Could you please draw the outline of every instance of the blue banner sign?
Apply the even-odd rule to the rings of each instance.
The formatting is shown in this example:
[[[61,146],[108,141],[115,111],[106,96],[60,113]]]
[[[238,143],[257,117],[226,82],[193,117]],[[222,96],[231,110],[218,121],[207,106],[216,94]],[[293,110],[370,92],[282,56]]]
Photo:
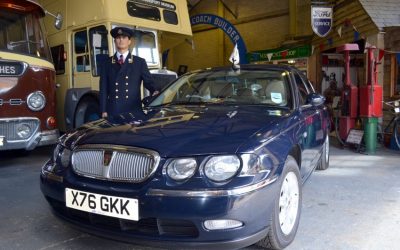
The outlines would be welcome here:
[[[237,44],[237,47],[239,52],[240,60],[240,64],[244,64],[248,62],[246,56],[247,50],[243,39],[238,31],[230,22],[223,18],[212,14],[198,14],[200,15],[195,15],[190,18],[192,26],[200,24],[204,24],[211,25],[218,28],[223,30],[225,34],[229,37],[231,41],[234,45]]]
[[[332,7],[322,7],[312,6],[311,9],[311,22],[313,31],[319,36],[321,37],[325,37],[330,31],[332,27],[333,23],[333,11]]]

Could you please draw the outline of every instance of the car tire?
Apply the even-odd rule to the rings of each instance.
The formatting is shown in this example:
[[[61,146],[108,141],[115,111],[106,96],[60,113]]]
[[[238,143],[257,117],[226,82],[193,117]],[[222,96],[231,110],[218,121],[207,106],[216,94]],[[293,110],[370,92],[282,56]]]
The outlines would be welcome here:
[[[329,160],[330,148],[329,141],[329,137],[327,134],[325,141],[323,145],[322,154],[320,158],[319,162],[316,169],[319,170],[326,170],[329,166]]]
[[[296,161],[292,156],[288,156],[279,182],[279,192],[275,200],[272,214],[270,218],[270,228],[266,237],[255,244],[259,246],[268,249],[282,249],[288,246],[294,239],[298,228],[301,211],[302,198],[301,179],[298,165]]]

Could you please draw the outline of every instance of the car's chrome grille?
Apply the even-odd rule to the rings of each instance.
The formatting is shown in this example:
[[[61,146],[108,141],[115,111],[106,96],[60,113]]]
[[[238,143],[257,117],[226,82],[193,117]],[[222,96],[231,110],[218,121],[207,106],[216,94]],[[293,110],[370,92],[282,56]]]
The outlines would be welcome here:
[[[92,176],[96,178],[99,177],[103,178],[103,153],[102,149],[97,151],[93,150],[94,151],[78,151],[73,153],[73,160],[72,162],[74,171],[79,174],[85,175]]]
[[[92,178],[136,183],[145,181],[153,174],[156,169],[159,162],[159,156],[156,152],[148,150],[135,148],[102,146],[106,148],[104,148],[94,145],[87,145],[74,150],[72,157],[72,166],[75,173]]]
[[[4,118],[5,119],[0,119],[0,136],[4,136],[8,142],[12,141],[23,140],[28,138],[39,129],[40,124],[39,120],[34,118],[30,119],[30,118],[25,119],[14,118],[10,119]],[[17,134],[18,130],[18,126],[22,126],[22,124],[29,127],[30,129],[30,133],[25,135],[23,139]]]

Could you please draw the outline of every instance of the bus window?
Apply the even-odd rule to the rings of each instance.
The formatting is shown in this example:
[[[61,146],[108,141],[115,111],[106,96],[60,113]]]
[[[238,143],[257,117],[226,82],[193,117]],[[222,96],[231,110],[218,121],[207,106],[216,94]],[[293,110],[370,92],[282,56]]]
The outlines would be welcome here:
[[[148,65],[148,66],[152,66],[159,65],[160,62],[158,50],[157,46],[156,35],[154,32],[148,31],[144,31],[136,30],[134,35],[135,41],[135,46],[133,49],[133,54],[143,58],[145,59]]]
[[[100,70],[103,63],[109,57],[108,52],[109,54],[108,47],[108,42],[107,38],[108,32],[105,26],[101,25],[103,26],[98,26],[90,29],[89,32],[90,43],[91,49],[91,54],[92,76],[96,76],[100,75]]]
[[[51,52],[57,76],[58,75],[63,74],[65,73],[65,69],[64,50],[64,45],[60,45],[52,47],[51,48]]]
[[[87,55],[83,55],[81,56],[77,56],[76,59],[76,71],[79,72],[89,72],[90,70],[89,56]]]
[[[171,11],[167,10],[163,10],[163,16],[166,23],[177,25],[178,24],[178,20],[176,12]]]
[[[127,3],[127,7],[128,13],[130,16],[156,21],[160,21],[161,17],[160,12],[158,8],[144,5],[128,1]]]
[[[75,44],[74,42],[75,48],[75,53],[79,54],[88,52],[87,51],[87,39],[86,30],[82,31],[75,33],[75,40],[74,38]]]
[[[76,72],[89,72],[90,70],[89,55],[88,50],[87,33],[86,29],[82,31],[76,32],[74,35],[74,48],[76,55],[75,63],[76,69],[75,67]]]
[[[31,56],[42,58],[50,61],[50,56],[49,49],[43,35],[43,25],[37,13],[27,13],[13,12],[1,9],[0,10],[0,16],[2,17],[0,21],[0,50],[8,51],[12,53],[27,54]]]

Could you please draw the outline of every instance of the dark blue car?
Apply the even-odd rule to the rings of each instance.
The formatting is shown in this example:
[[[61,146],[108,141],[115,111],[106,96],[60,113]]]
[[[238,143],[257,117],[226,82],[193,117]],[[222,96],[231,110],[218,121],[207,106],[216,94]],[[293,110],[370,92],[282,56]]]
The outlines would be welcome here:
[[[255,244],[266,248],[281,249],[293,242],[299,223],[302,198],[302,185],[314,169],[327,169],[329,164],[329,119],[323,96],[316,93],[304,74],[293,67],[272,65],[243,65],[239,68],[226,67],[202,70],[185,74],[169,85],[141,111],[134,111],[89,123],[80,128],[61,137],[52,157],[41,169],[41,189],[56,215],[85,231],[110,238],[142,244],[150,244],[170,248],[196,248],[233,249]]]

